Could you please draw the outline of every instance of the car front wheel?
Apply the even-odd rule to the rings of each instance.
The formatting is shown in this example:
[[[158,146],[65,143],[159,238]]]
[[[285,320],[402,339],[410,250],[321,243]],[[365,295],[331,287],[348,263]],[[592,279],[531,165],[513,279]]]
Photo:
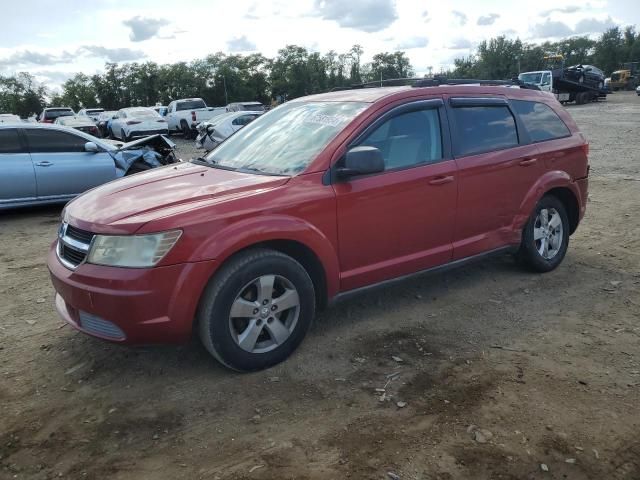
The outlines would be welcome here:
[[[206,288],[200,303],[197,316],[199,336],[207,350],[225,366],[240,371],[252,371],[266,368],[283,361],[296,349],[303,339],[315,315],[315,295],[313,283],[305,269],[294,259],[277,251],[265,249],[256,249],[241,253],[234,257],[215,275]]]
[[[568,247],[570,227],[566,210],[562,202],[556,197],[552,195],[546,195],[540,200],[528,221],[523,231],[521,245],[518,254],[519,259],[529,268],[538,272],[547,272],[553,270],[562,262]]]

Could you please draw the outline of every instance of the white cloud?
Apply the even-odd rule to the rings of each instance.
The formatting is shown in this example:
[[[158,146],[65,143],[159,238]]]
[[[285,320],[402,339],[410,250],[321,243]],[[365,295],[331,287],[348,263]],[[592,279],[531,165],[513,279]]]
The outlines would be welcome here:
[[[243,36],[233,38],[227,42],[227,47],[230,52],[248,52],[256,50],[256,44],[248,40],[246,36],[242,35]]]
[[[136,16],[122,22],[125,26],[129,27],[131,31],[129,37],[132,42],[141,42],[152,38],[158,35],[160,29],[170,23],[167,19],[161,18],[153,18]]]
[[[422,36],[418,36],[414,37],[411,37],[404,40],[397,44],[396,50],[405,50],[418,48],[422,48],[427,46],[429,42],[429,38]]]
[[[397,18],[396,6],[394,0],[315,0],[315,14],[326,20],[334,20],[342,27],[352,28],[366,32],[374,32],[382,30],[391,25]]]
[[[485,26],[492,25],[500,16],[501,15],[495,13],[491,13],[490,15],[484,16],[479,17],[477,21],[477,25],[481,26]]]

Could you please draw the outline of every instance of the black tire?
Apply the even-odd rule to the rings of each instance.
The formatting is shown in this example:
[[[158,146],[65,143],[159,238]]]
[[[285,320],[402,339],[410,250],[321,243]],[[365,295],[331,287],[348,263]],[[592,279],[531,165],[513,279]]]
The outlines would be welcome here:
[[[267,249],[253,249],[241,253],[230,259],[210,281],[201,298],[197,314],[198,334],[205,347],[216,359],[229,368],[239,371],[253,371],[267,368],[285,360],[301,343],[315,315],[315,293],[313,283],[306,270],[294,259],[282,253]],[[232,306],[241,293],[257,278],[274,275],[287,280],[297,290],[298,300],[297,320],[285,341],[268,351],[260,353],[247,351],[241,347],[236,339],[238,333],[230,318]],[[266,335],[267,341],[274,341],[265,320],[258,341]],[[254,321],[261,322],[258,315]]]
[[[552,195],[545,195],[538,203],[523,230],[521,244],[517,254],[518,258],[523,265],[534,271],[542,273],[552,271],[561,263],[565,256],[568,248],[570,227],[567,213],[564,204],[556,197]],[[534,235],[534,231],[539,220],[538,217],[541,211],[546,209],[548,212],[555,210],[559,215],[561,221],[562,231],[562,237],[560,243],[554,256],[550,259],[546,258],[539,252]]]
[[[125,133],[124,129],[121,129],[121,140],[126,143],[130,141],[131,141],[131,137],[127,136]]]
[[[109,128],[108,131],[108,138],[112,140],[114,140],[116,139],[111,128]]]
[[[191,129],[188,124],[185,120],[182,120],[180,124],[182,133],[184,139],[191,139],[192,135],[192,133]]]

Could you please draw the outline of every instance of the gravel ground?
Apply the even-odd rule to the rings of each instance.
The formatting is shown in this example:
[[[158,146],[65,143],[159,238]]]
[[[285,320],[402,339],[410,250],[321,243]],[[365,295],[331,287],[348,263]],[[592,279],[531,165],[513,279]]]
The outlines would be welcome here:
[[[322,313],[301,348],[285,363],[267,371],[241,375],[220,367],[196,341],[184,347],[128,348],[104,343],[67,328],[54,312],[52,290],[44,260],[48,245],[54,239],[61,208],[23,210],[0,215],[0,340],[0,478],[165,479],[468,479],[640,479],[640,312],[640,97],[619,92],[602,103],[567,107],[591,143],[590,203],[583,223],[573,237],[563,266],[550,274],[536,275],[520,270],[508,256],[439,275],[425,277],[346,301]],[[182,159],[193,155],[191,144],[178,139]]]

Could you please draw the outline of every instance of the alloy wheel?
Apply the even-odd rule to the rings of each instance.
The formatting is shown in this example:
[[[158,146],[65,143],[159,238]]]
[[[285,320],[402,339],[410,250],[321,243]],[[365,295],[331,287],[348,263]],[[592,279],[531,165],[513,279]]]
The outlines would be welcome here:
[[[558,211],[554,208],[542,208],[538,214],[535,220],[533,231],[533,236],[536,249],[540,255],[547,260],[553,259],[558,253],[562,246],[564,232],[562,219]]]
[[[300,300],[297,290],[289,280],[279,275],[263,275],[246,284],[240,291],[232,304],[229,319],[229,326],[232,338],[241,349],[251,353],[265,353],[273,350],[284,343],[292,334],[297,324],[300,313]]]

